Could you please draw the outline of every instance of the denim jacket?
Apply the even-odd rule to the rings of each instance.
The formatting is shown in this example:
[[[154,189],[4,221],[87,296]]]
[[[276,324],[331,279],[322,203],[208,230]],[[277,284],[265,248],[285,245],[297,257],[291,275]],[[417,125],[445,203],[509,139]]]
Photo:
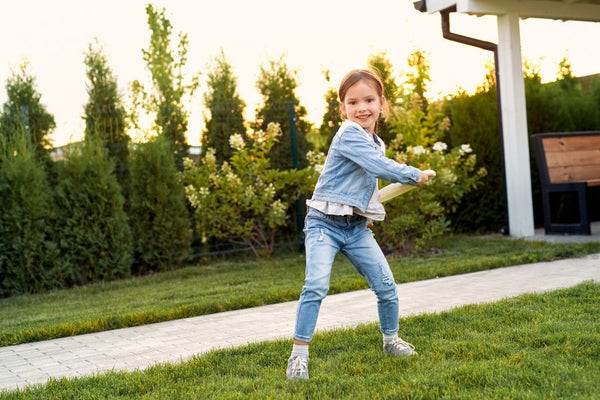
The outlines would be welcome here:
[[[377,184],[377,179],[380,178],[392,183],[399,182],[405,184],[417,184],[421,178],[421,171],[416,168],[395,162],[376,149],[373,135],[364,130],[359,124],[346,119],[334,137],[328,152],[324,167],[316,185],[312,198],[316,200],[329,201],[353,206],[365,213],[368,204]]]

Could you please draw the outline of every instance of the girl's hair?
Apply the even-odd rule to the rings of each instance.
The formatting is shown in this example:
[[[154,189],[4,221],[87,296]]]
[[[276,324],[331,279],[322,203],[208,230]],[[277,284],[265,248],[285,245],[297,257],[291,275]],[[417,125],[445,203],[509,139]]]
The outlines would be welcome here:
[[[367,81],[376,91],[380,97],[385,97],[384,85],[380,76],[375,70],[367,69],[355,69],[345,75],[340,84],[338,91],[339,102],[343,104],[346,94],[350,87],[362,80]],[[347,118],[342,112],[340,107],[340,111],[342,118]],[[377,121],[375,128],[376,131],[379,123]]]

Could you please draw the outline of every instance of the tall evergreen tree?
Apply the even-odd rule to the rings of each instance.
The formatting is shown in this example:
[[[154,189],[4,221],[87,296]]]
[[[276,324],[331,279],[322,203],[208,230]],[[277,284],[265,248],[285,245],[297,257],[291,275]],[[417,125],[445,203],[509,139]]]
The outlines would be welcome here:
[[[6,83],[6,89],[8,100],[4,103],[0,119],[0,135],[4,137],[6,144],[10,143],[12,139],[24,137],[28,148],[33,148],[37,156],[47,165],[51,160],[47,149],[51,144],[49,137],[56,125],[54,116],[47,111],[45,106],[41,102],[41,94],[37,91],[35,78],[28,71],[27,64],[23,64],[17,72],[13,71]]]
[[[324,149],[317,149],[326,152],[330,144],[342,121],[340,110],[340,105],[338,97],[337,89],[331,85],[331,81],[329,71],[325,71],[325,78],[330,86],[328,88],[324,96],[326,107],[319,130],[320,136],[325,139],[324,141],[326,145]]]
[[[393,67],[390,60],[385,52],[377,52],[368,57],[367,64],[370,68],[378,72],[382,80],[384,87],[384,95],[386,99],[388,108],[393,108],[397,103],[399,96],[399,89],[394,76]],[[378,130],[377,134],[387,143],[394,139],[395,134],[391,133],[385,119],[386,113],[382,113],[378,125]]]
[[[187,61],[187,50],[189,42],[186,34],[179,34],[176,52],[171,46],[172,38],[172,25],[165,15],[165,9],[158,9],[149,3],[146,8],[148,26],[151,32],[150,44],[147,50],[143,50],[143,58],[151,74],[154,90],[152,94],[146,93],[141,83],[136,80],[133,84],[134,93],[146,100],[145,105],[148,110],[156,114],[155,122],[161,134],[168,138],[176,155],[175,162],[181,170],[183,157],[187,155],[189,145],[187,143],[185,135],[188,128],[188,114],[184,107],[184,97],[187,95],[191,96],[197,85],[197,78],[193,79],[189,85],[184,82],[183,70]]]
[[[67,283],[76,285],[101,280],[109,280],[128,276],[130,272],[132,247],[131,242],[131,233],[123,206],[124,202],[122,194],[114,173],[114,161],[108,157],[106,150],[97,140],[89,139],[81,146],[72,150],[67,156],[65,162],[59,164],[59,182],[55,191],[57,210],[57,225],[59,229],[58,240],[60,244],[62,275]]]
[[[132,229],[135,261],[134,268],[135,272],[161,271],[175,268],[185,261],[190,253],[190,243],[191,235],[190,220],[186,205],[185,190],[178,178],[178,173],[176,169],[170,144],[164,136],[158,136],[149,141],[138,146],[131,154],[131,189],[130,222]]]
[[[202,147],[204,152],[209,148],[214,148],[216,159],[219,164],[231,157],[232,151],[229,141],[229,137],[235,134],[246,135],[243,116],[245,104],[237,92],[237,79],[234,75],[231,66],[227,61],[222,51],[219,56],[214,59],[207,76],[208,89],[204,96],[204,100],[208,113],[205,117],[205,130],[202,136]]]
[[[58,253],[53,222],[55,207],[46,172],[40,162],[35,156],[33,148],[25,149],[21,140],[21,145],[17,144],[20,140],[15,140],[10,148],[4,148],[0,171],[0,234],[0,297],[39,291],[60,286],[56,269]]]
[[[99,47],[93,47],[91,43],[85,56],[85,60],[87,79],[87,90],[89,98],[84,110],[84,117],[86,124],[85,133],[86,139],[94,138],[101,141],[108,151],[109,156],[113,158],[116,164],[115,173],[124,193],[127,194],[127,183],[129,174],[128,163],[128,144],[130,139],[125,131],[126,121],[126,111],[119,93],[116,78],[109,67],[107,58]]]
[[[406,82],[411,90],[409,94],[405,94],[409,101],[413,95],[418,95],[421,101],[421,109],[426,110],[428,105],[427,100],[425,95],[427,91],[427,86],[431,79],[429,74],[430,68],[430,63],[424,51],[420,50],[416,50],[410,55],[407,61],[411,71],[406,74]]]
[[[379,51],[370,55],[367,61],[368,66],[378,72],[382,80],[386,99],[389,105],[392,106],[398,102],[400,91],[394,75],[393,65],[389,59],[387,53],[383,51]]]
[[[282,135],[279,139],[279,144],[271,149],[269,156],[273,167],[279,169],[289,169],[293,167],[292,134],[290,122],[291,117],[295,118],[296,144],[299,167],[303,168],[307,165],[306,154],[311,148],[306,136],[311,128],[310,122],[306,119],[307,111],[305,107],[301,105],[295,92],[298,85],[296,71],[289,69],[282,56],[278,61],[271,60],[267,66],[261,66],[256,85],[262,97],[263,105],[256,110],[256,122],[253,127],[266,131],[269,122],[276,122],[280,124]],[[293,113],[289,108],[293,107]]]

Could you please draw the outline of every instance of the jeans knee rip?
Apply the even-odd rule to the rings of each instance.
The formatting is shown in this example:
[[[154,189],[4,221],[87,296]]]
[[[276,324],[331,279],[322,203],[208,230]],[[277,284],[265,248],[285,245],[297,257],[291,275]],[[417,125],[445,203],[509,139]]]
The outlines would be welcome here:
[[[380,264],[380,268],[382,273],[382,282],[387,285],[390,286],[395,284],[394,280],[393,279],[390,274],[387,273],[387,269],[385,265],[384,264]]]

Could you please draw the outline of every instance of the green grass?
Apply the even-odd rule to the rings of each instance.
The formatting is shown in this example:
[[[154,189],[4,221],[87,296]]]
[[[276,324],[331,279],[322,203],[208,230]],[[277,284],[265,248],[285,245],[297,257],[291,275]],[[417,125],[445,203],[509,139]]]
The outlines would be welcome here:
[[[163,273],[36,295],[22,296],[0,300],[0,345],[3,346],[138,325],[286,301],[297,300],[302,286],[304,273],[304,256],[298,252],[265,261],[239,262],[222,262],[188,267]],[[441,239],[435,244],[443,253],[389,259],[397,282],[407,282],[519,264],[577,256],[600,251],[600,242],[581,244],[552,244],[511,239],[502,237],[482,238],[460,236]],[[367,283],[341,254],[335,261],[332,276],[330,294],[366,288]]]
[[[401,320],[401,335],[416,346],[420,354],[411,358],[395,358],[384,355],[381,349],[381,339],[377,324],[362,325],[356,328],[333,331],[317,334],[311,348],[310,381],[288,381],[285,377],[285,367],[292,340],[267,342],[226,350],[214,351],[181,364],[165,364],[130,373],[114,372],[85,378],[52,380],[46,385],[0,394],[0,399],[105,399],[116,398],[139,399],[237,398],[318,399],[345,398],[388,399],[519,399],[523,398],[538,399],[593,399],[600,393],[600,332],[597,325],[600,320],[600,284],[587,282],[573,288],[542,294],[530,294],[489,304],[466,306],[445,313],[421,315]]]

